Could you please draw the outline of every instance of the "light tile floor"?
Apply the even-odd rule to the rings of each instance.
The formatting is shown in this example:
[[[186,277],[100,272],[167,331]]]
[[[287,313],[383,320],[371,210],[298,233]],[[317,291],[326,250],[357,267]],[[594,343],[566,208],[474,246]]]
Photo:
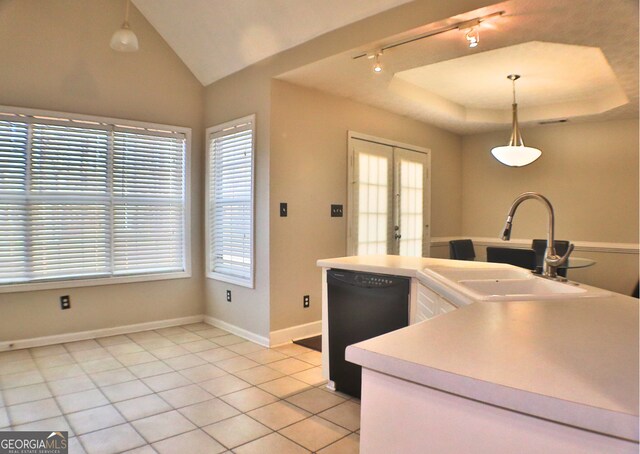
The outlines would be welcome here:
[[[321,376],[321,354],[294,344],[268,349],[206,324],[196,324],[0,353],[0,430],[67,430],[70,437],[70,453],[226,453],[286,454],[292,453],[351,454],[359,451],[360,402],[348,396],[328,391]]]

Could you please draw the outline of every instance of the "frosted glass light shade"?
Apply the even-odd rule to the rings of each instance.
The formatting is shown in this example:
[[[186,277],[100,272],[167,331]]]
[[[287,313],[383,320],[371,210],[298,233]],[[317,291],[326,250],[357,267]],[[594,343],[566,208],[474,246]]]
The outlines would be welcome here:
[[[505,165],[512,167],[522,167],[530,164],[539,158],[542,154],[540,150],[532,147],[507,145],[508,146],[502,146],[496,147],[491,150],[492,155],[500,162]]]
[[[134,32],[125,25],[123,28],[116,30],[111,39],[110,43],[111,49],[122,52],[134,52],[138,50],[139,46],[137,37]]]

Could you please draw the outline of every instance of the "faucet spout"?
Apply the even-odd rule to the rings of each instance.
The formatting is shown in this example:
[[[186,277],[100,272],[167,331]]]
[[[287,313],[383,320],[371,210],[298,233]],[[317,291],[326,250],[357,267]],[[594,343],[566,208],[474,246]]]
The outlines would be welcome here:
[[[512,224],[512,216],[508,216],[503,229],[503,233],[501,237],[502,241],[509,241],[511,236]]]
[[[504,228],[501,236],[502,240],[506,241],[510,240],[513,220],[516,211],[520,204],[526,200],[533,199],[538,200],[547,208],[548,216],[547,245],[545,252],[545,259],[543,263],[543,276],[555,279],[557,276],[557,268],[566,262],[570,254],[573,249],[573,245],[570,246],[566,254],[562,257],[557,256],[554,245],[554,212],[553,207],[547,198],[540,194],[535,192],[526,192],[519,195],[513,202],[509,210]]]

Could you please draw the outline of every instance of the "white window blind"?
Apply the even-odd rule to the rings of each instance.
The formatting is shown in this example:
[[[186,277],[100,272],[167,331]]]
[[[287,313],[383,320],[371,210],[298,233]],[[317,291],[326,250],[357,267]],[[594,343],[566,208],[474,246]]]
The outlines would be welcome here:
[[[107,167],[109,132],[105,130],[34,123],[31,127],[31,139],[28,181],[24,203],[26,215],[27,268],[22,280],[38,280],[55,278],[103,275],[109,272],[109,200],[107,176]]]
[[[208,205],[208,276],[246,286],[253,287],[253,169],[255,117],[251,116],[216,127],[208,129],[209,144],[208,151],[209,168],[207,201]]]
[[[114,272],[118,274],[140,272],[182,270],[184,259],[184,190],[184,139],[179,137],[167,137],[127,132],[114,131],[113,173],[114,198],[113,219],[114,245],[113,260]]]
[[[0,282],[15,281],[22,279],[25,273],[26,263],[26,245],[25,238],[26,218],[25,205],[21,203],[24,198],[26,180],[28,128],[25,123],[6,121],[0,121],[0,195],[3,199],[0,199]]]
[[[185,176],[186,138],[184,133],[153,130],[140,127],[133,129],[99,121],[76,120],[69,118],[47,118],[31,115],[0,114],[0,256],[0,284],[12,284],[88,278],[106,278],[121,276],[185,271]]]

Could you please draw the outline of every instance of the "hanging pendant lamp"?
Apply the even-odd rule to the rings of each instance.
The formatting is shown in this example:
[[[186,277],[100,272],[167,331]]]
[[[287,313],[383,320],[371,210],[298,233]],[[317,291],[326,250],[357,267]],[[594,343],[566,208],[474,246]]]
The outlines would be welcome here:
[[[117,30],[113,35],[110,42],[110,47],[114,50],[122,52],[133,52],[138,51],[139,47],[137,36],[135,34],[130,28],[128,20],[129,18],[130,0],[126,0],[126,5],[125,18],[121,28]]]
[[[539,149],[525,146],[519,128],[517,114],[517,107],[515,89],[515,81],[521,77],[518,75],[509,75],[508,78],[512,81],[513,91],[513,97],[512,112],[513,112],[511,137],[508,145],[496,147],[491,150],[492,155],[500,162],[505,165],[512,167],[522,167],[530,164],[536,160],[542,155]]]

